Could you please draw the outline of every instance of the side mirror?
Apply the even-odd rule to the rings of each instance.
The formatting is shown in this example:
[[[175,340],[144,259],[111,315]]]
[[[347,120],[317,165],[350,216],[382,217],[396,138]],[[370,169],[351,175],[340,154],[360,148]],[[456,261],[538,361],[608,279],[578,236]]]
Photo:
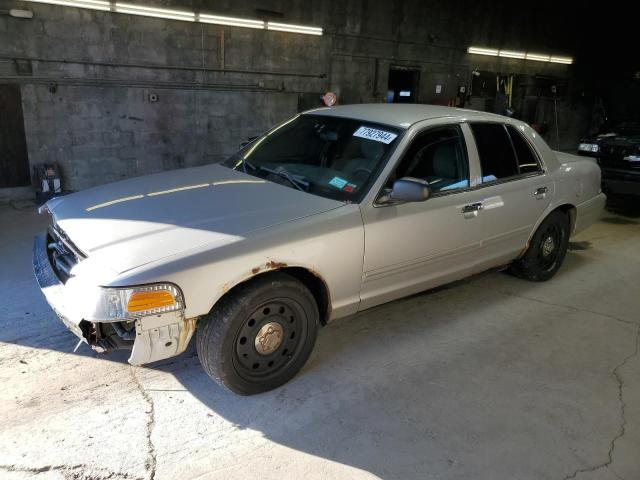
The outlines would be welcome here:
[[[421,202],[427,200],[430,195],[430,191],[428,183],[424,180],[411,177],[404,177],[395,181],[390,192],[382,195],[378,200],[379,203],[410,202]]]

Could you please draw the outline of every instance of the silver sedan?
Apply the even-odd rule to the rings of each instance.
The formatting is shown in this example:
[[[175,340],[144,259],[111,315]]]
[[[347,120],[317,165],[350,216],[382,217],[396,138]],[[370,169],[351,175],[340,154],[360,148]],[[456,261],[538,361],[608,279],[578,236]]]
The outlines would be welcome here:
[[[294,376],[311,354],[319,327],[329,321],[492,268],[507,266],[512,273],[532,281],[549,280],[562,265],[570,236],[595,222],[606,200],[600,189],[600,170],[593,160],[552,151],[538,134],[523,122],[490,114],[459,109],[413,105],[357,105],[313,110],[293,117],[252,141],[223,163],[161,173],[110,184],[48,201],[42,210],[51,215],[51,227],[34,242],[34,269],[40,286],[57,315],[77,337],[97,350],[128,349],[134,366],[182,354],[197,329],[197,351],[205,371],[218,383],[242,395],[274,389]]]

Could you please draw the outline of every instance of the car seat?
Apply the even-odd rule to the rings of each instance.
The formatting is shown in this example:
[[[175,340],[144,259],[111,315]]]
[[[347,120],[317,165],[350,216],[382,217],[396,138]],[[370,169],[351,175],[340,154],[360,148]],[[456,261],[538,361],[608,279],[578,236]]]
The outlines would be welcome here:
[[[439,190],[459,182],[461,178],[460,165],[457,145],[455,141],[444,141],[434,144],[432,143],[426,146],[416,153],[405,175],[426,180],[433,190]]]
[[[458,162],[456,145],[452,142],[439,144],[434,150],[431,163],[432,176],[425,178],[434,189],[439,189],[459,181],[460,177],[460,173],[458,167]]]

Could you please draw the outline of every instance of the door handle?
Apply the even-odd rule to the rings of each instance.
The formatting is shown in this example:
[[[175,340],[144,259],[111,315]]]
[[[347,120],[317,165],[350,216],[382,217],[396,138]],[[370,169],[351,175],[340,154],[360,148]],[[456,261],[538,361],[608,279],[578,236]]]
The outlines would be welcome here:
[[[469,204],[464,206],[461,211],[461,212],[465,217],[466,218],[472,218],[476,216],[477,216],[478,211],[482,210],[483,208],[483,204],[479,202],[477,203]]]
[[[548,192],[548,188],[546,187],[539,187],[534,191],[533,195],[538,198],[543,198],[545,197],[547,192]]]

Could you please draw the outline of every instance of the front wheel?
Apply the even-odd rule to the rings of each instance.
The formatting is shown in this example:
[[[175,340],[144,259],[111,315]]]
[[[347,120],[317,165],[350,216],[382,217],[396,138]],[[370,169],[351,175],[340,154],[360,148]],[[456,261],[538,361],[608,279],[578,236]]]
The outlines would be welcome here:
[[[314,346],[319,326],[319,313],[314,297],[308,289],[294,278],[283,273],[271,273],[239,287],[221,302],[205,317],[199,321],[196,344],[199,358],[206,373],[218,383],[238,394],[249,395],[271,390],[287,382],[300,370],[307,360]]]
[[[532,281],[546,281],[553,277],[560,267],[565,257],[569,240],[570,222],[567,214],[560,211],[554,211],[541,223],[532,238],[529,246],[523,256],[511,265],[509,271],[519,277]]]

